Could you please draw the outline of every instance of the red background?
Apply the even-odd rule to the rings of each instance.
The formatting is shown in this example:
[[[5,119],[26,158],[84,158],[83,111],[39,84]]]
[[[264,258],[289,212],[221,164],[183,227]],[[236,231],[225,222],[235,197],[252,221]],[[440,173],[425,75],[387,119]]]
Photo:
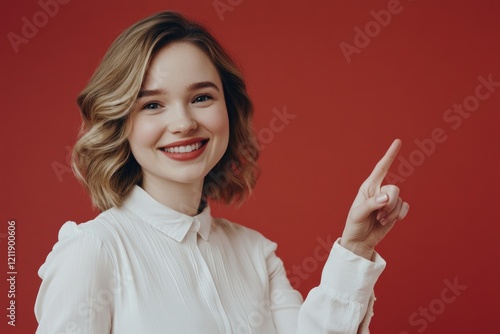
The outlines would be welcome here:
[[[57,13],[15,52],[6,34],[12,32],[22,36],[23,16],[33,23],[33,16],[42,9],[37,1],[3,0],[1,14],[2,99],[1,144],[2,202],[0,236],[2,253],[6,254],[7,221],[16,219],[17,235],[16,328],[6,326],[7,287],[1,279],[1,323],[2,333],[33,333],[36,327],[33,308],[40,280],[36,272],[57,239],[57,231],[66,220],[85,221],[96,216],[84,191],[67,170],[67,148],[73,144],[81,121],[74,101],[111,43],[123,29],[139,19],[164,9],[176,9],[206,24],[241,65],[256,107],[255,127],[265,145],[260,162],[263,173],[252,198],[238,210],[215,206],[216,213],[258,230],[280,244],[278,252],[288,268],[299,268],[308,274],[300,278],[292,273],[294,284],[304,295],[318,283],[323,262],[313,255],[321,240],[332,240],[341,234],[346,214],[359,186],[394,138],[403,139],[401,157],[419,164],[399,185],[411,208],[408,218],[398,224],[378,249],[389,264],[376,287],[378,299],[371,327],[373,333],[496,333],[500,295],[498,267],[498,141],[500,86],[456,129],[442,119],[447,109],[474,94],[479,75],[500,82],[499,3],[495,1],[459,1],[401,0],[399,11],[379,32],[372,23],[370,43],[347,61],[338,45],[343,42],[354,45],[355,29],[375,20],[370,12],[386,9],[389,1],[356,1],[220,0],[232,9],[218,15],[212,0],[83,1],[73,0],[59,7]],[[429,139],[434,128],[442,128],[447,139],[425,156],[414,141]],[[270,132],[274,108],[281,111],[286,105],[287,113],[297,115],[280,131]],[[443,303],[440,293],[454,280],[467,287],[453,302]],[[394,175],[400,174],[401,160],[392,165]],[[431,306],[429,319],[418,313]],[[6,255],[2,255],[1,271],[6,273]],[[409,322],[415,311],[418,323]]]

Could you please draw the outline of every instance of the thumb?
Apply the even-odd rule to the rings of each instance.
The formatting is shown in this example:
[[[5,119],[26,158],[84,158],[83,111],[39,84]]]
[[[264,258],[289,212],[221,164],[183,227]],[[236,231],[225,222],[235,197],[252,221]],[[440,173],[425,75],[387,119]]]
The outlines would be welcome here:
[[[351,217],[353,218],[355,222],[360,222],[366,219],[375,211],[382,208],[387,204],[389,200],[389,196],[385,193],[381,193],[368,199],[358,206],[354,208],[351,213]]]

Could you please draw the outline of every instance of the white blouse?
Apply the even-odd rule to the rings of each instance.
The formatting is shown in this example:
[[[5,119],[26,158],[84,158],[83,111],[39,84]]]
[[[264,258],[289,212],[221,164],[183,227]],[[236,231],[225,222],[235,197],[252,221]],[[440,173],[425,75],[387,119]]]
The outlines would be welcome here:
[[[91,221],[83,224],[68,222],[60,228],[59,239],[39,271],[42,282],[35,306],[35,312],[39,325],[36,333],[59,334],[138,334],[183,333],[190,334],[251,333],[280,334],[303,333],[369,333],[368,326],[372,313],[374,284],[385,267],[385,261],[376,253],[371,262],[354,254],[335,243],[323,270],[320,285],[312,289],[304,302],[299,292],[293,289],[288,280],[282,262],[275,254],[277,245],[253,230],[220,218],[213,218],[208,207],[200,214],[193,217],[182,214],[157,202],[137,185],[122,207],[107,210]]]

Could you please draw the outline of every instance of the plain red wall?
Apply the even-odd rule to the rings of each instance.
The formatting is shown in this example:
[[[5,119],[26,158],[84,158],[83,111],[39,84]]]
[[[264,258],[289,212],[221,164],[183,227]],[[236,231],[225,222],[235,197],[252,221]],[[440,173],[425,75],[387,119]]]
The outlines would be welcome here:
[[[0,237],[2,254],[6,254],[7,221],[15,219],[17,230],[17,327],[6,326],[7,288],[4,278],[0,287],[2,333],[33,333],[36,327],[33,307],[40,281],[37,271],[57,239],[57,231],[66,220],[85,221],[96,216],[84,191],[67,170],[67,148],[73,144],[81,121],[74,101],[111,43],[123,29],[139,19],[163,9],[176,9],[206,24],[241,65],[256,107],[255,127],[264,146],[260,162],[263,172],[253,198],[238,210],[214,205],[216,213],[258,230],[279,243],[278,252],[290,270],[290,279],[304,295],[318,283],[323,260],[314,256],[315,248],[340,236],[347,211],[361,183],[394,138],[402,138],[404,146],[392,172],[398,175],[403,197],[412,204],[408,218],[400,222],[378,249],[389,263],[376,288],[378,299],[371,328],[373,333],[497,333],[499,286],[498,162],[500,111],[500,86],[475,107],[473,96],[482,76],[500,82],[499,5],[498,1],[434,1],[426,0],[370,1],[210,0],[86,1],[73,0],[52,9],[53,15],[44,23],[39,1],[1,1],[2,112],[1,129],[1,206]],[[24,23],[35,18],[41,27],[15,49],[7,34],[22,36]],[[465,102],[474,109],[467,118],[444,119],[453,105]],[[435,128],[442,129],[434,150],[423,154],[416,141],[429,142]],[[381,28],[372,15],[388,7],[393,11],[390,22]],[[297,116],[278,129],[273,110],[284,111]],[[455,299],[445,288],[454,282],[467,288],[457,291]],[[370,42],[356,36],[358,29],[371,33]],[[349,44],[353,53],[347,58],[340,49]],[[219,15],[213,3],[229,6]],[[6,255],[1,255],[3,272],[6,277]],[[409,170],[404,161],[416,165]]]

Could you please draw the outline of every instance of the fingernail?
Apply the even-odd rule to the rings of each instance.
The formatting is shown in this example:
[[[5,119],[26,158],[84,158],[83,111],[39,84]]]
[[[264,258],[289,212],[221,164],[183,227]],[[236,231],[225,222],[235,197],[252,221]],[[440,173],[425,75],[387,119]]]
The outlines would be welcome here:
[[[379,194],[375,199],[377,203],[383,203],[387,201],[388,199],[388,198],[387,194]]]
[[[388,222],[386,218],[382,218],[380,221],[381,224],[384,225],[388,223],[386,222]]]

